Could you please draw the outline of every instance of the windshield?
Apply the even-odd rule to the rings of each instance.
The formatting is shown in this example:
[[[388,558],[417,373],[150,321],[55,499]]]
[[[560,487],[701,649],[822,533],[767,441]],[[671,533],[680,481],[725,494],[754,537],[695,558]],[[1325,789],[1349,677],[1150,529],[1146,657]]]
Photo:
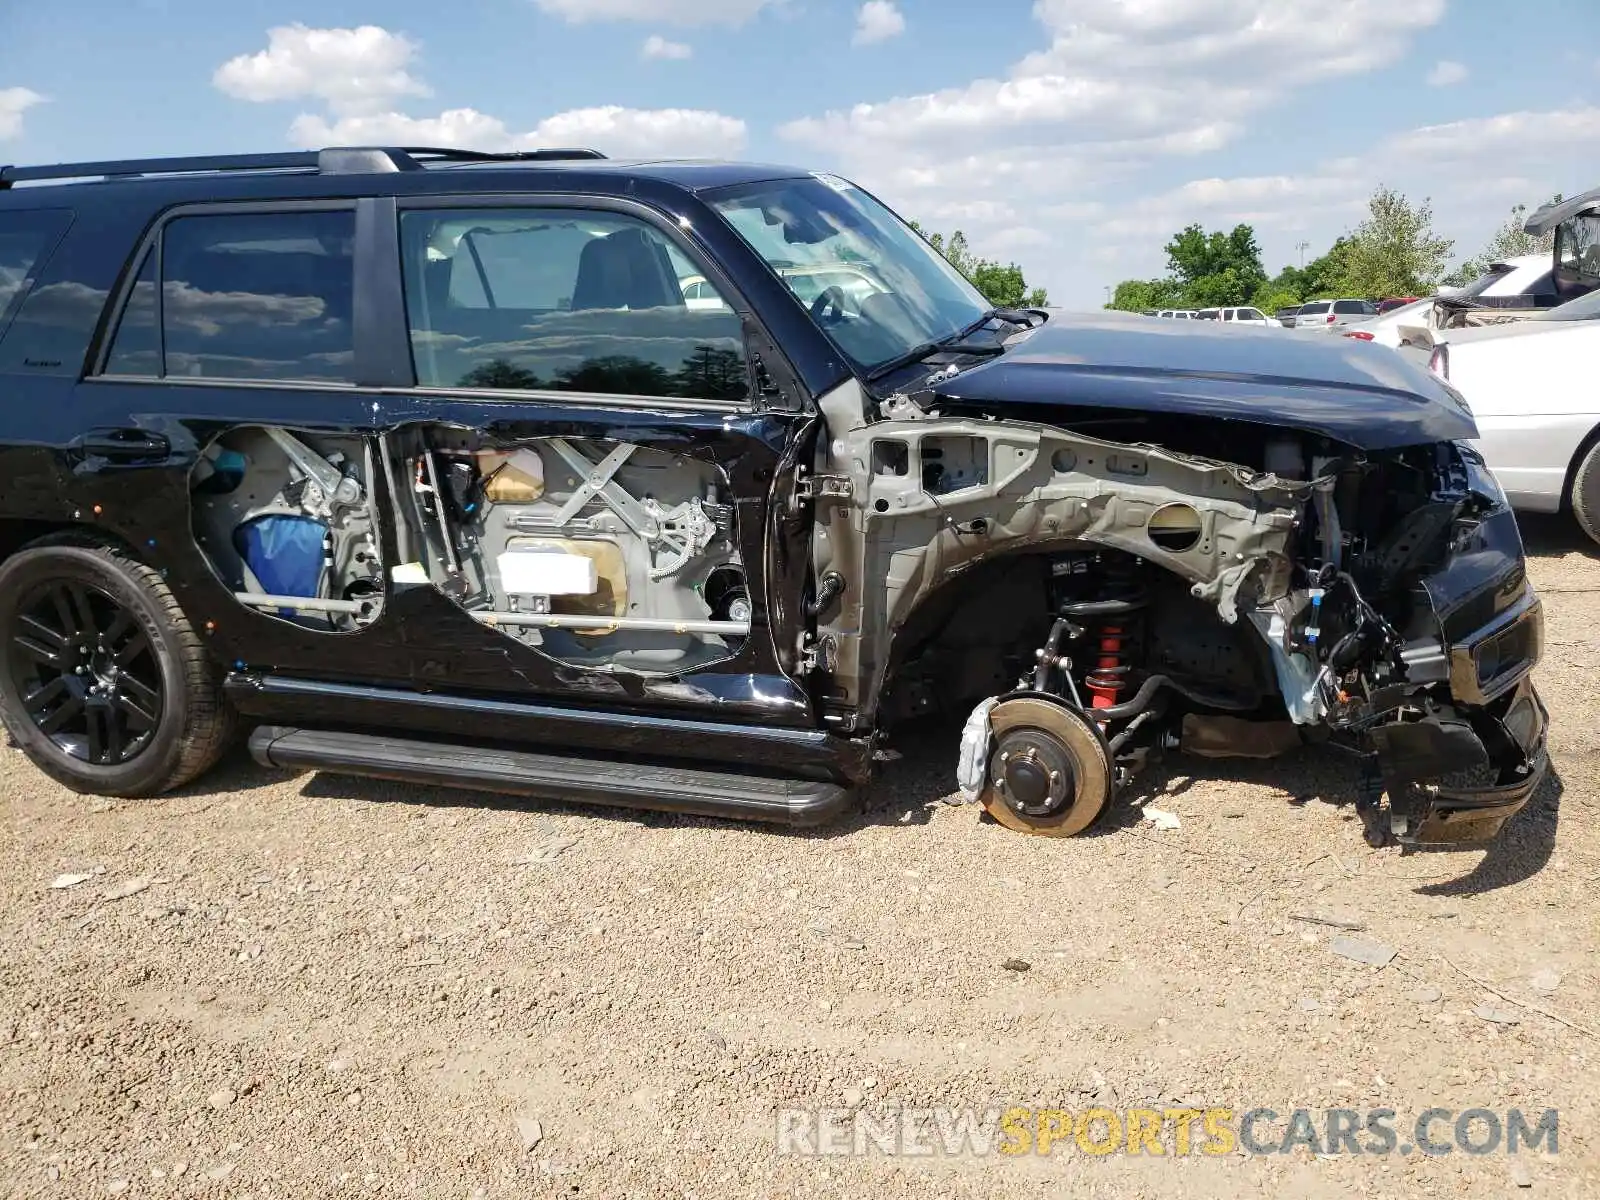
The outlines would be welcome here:
[[[852,184],[832,176],[813,176],[737,187],[707,197],[715,209],[766,262],[856,366],[868,371],[928,343],[947,340],[977,325],[991,309],[984,297],[921,237],[892,212]]]

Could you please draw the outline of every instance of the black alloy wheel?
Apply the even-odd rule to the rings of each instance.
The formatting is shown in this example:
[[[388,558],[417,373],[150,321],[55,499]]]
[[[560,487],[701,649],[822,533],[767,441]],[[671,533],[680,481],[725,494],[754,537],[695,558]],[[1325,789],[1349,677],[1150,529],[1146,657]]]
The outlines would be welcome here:
[[[57,580],[40,584],[22,598],[8,639],[9,677],[24,709],[39,731],[70,757],[101,766],[117,766],[129,762],[151,745],[165,705],[160,666],[151,643],[128,608],[104,590],[77,581]]]

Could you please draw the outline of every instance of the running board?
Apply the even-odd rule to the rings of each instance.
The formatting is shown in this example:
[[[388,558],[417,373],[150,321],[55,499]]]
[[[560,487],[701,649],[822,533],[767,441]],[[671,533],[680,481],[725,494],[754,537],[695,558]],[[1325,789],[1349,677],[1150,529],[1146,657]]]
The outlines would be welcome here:
[[[741,820],[759,820],[806,827],[827,823],[851,804],[851,790],[832,782],[764,777],[679,766],[644,765],[343,732],[266,726],[255,729],[248,742],[255,761],[274,768],[312,770],[434,786],[511,794],[563,802],[653,809]]]

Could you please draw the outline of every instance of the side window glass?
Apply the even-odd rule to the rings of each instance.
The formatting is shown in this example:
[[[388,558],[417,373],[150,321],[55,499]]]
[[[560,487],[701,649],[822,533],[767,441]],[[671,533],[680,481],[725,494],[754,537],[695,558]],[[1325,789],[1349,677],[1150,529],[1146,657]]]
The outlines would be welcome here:
[[[401,217],[402,256],[411,340],[418,384],[425,387],[553,390],[583,393],[738,401],[748,393],[740,318],[698,269],[663,235],[638,219],[615,214],[566,209],[411,210]]]
[[[353,368],[354,213],[347,210],[294,213],[201,215],[174,219],[162,229],[159,262],[145,262],[120,321],[107,364],[107,371],[170,377],[349,382]]]
[[[70,215],[65,210],[45,210],[4,214],[0,219],[0,331],[2,331],[22,299],[43,258],[52,249],[70,221]]]
[[[108,374],[152,377],[161,375],[161,355],[156,298],[156,257],[153,250],[147,252],[118,323],[105,368]]]

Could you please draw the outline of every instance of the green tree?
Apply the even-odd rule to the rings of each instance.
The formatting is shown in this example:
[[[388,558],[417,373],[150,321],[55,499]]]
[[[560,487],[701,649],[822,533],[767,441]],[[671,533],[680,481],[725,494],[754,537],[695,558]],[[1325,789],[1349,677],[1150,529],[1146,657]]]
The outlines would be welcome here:
[[[1142,280],[1132,279],[1120,282],[1115,287],[1112,299],[1105,307],[1114,310],[1139,312],[1183,306],[1181,286],[1175,280],[1165,279]]]
[[[1274,282],[1270,281],[1258,288],[1250,303],[1270,317],[1280,308],[1296,306],[1302,302],[1302,298],[1297,291],[1279,286]]]
[[[957,230],[946,238],[943,234],[925,231],[917,222],[911,222],[912,228],[924,235],[932,246],[980,291],[992,305],[1003,308],[1045,307],[1048,303],[1047,291],[1042,288],[1028,288],[1022,268],[1014,262],[1005,264],[979,257],[971,249],[964,232]]]
[[[1431,295],[1443,278],[1454,240],[1438,236],[1432,229],[1431,202],[1426,198],[1413,206],[1403,194],[1380,184],[1369,200],[1369,215],[1350,236],[1344,258],[1339,290],[1348,295],[1377,299],[1390,296]]]
[[[1165,247],[1172,278],[1178,282],[1190,307],[1205,307],[1247,304],[1267,278],[1253,228],[1245,224],[1236,225],[1228,234],[1218,231],[1208,233],[1196,222],[1179,231]]]
[[[1514,205],[1507,219],[1494,233],[1478,255],[1464,260],[1442,281],[1453,286],[1462,286],[1476,278],[1492,263],[1505,261],[1511,258],[1528,255],[1552,255],[1554,248],[1554,229],[1539,238],[1529,234],[1523,229],[1527,216],[1526,205]],[[1553,204],[1562,200],[1562,194],[1558,192],[1547,202]]]

